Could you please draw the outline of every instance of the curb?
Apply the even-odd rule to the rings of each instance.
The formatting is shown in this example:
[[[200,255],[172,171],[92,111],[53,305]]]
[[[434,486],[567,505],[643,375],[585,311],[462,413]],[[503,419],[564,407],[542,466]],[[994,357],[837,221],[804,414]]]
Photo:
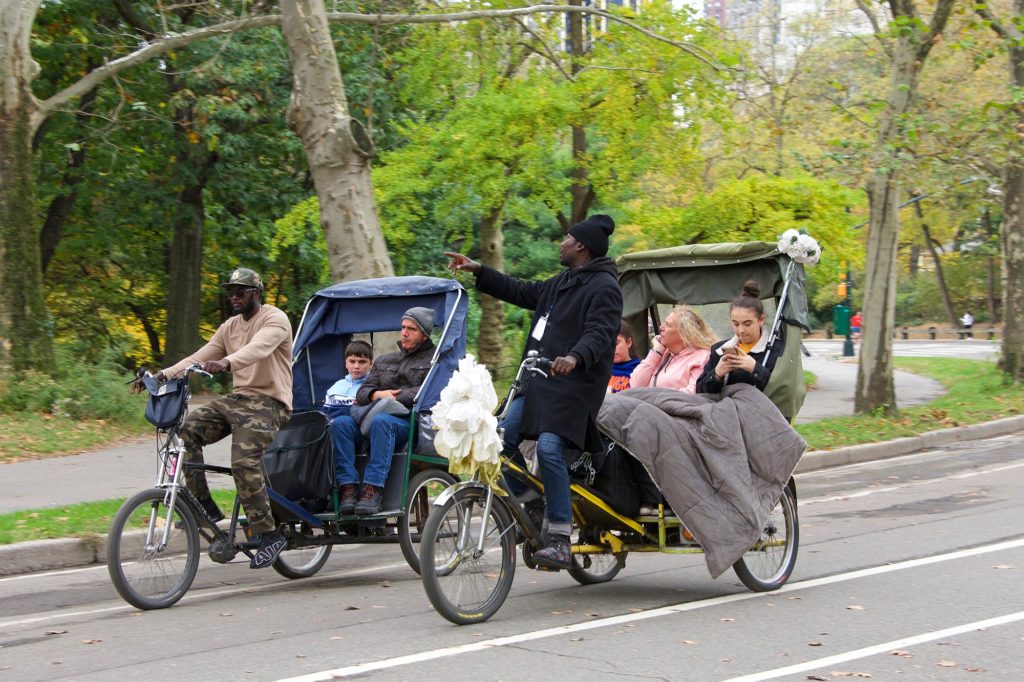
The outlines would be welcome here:
[[[801,459],[794,473],[798,474],[847,465],[898,457],[927,449],[941,447],[960,442],[989,438],[1024,431],[1024,415],[962,427],[954,427],[884,442],[858,445],[830,450],[808,451]],[[84,538],[68,538],[33,541],[0,546],[0,576],[86,566],[106,563],[106,536],[91,536]]]

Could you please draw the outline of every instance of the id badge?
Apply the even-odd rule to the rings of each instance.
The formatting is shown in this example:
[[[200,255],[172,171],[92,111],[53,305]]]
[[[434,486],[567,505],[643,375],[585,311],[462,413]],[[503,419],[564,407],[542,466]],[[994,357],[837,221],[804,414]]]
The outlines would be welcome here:
[[[545,331],[547,322],[548,315],[546,314],[538,320],[538,321],[531,335],[532,338],[538,341],[541,341]]]

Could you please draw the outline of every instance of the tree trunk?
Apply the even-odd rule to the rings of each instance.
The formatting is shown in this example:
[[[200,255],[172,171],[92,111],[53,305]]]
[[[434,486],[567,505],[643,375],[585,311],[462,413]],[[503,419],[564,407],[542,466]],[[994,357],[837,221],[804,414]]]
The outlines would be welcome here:
[[[282,30],[289,49],[293,75],[293,88],[288,111],[288,126],[302,139],[319,201],[321,225],[325,232],[332,275],[337,282],[366,278],[392,276],[394,271],[378,220],[372,186],[371,169],[372,142],[361,124],[351,116],[334,46],[330,34],[323,0],[283,0],[281,4]]]
[[[898,184],[892,173],[876,173],[868,185],[868,190],[871,218],[869,230],[864,292],[862,335],[857,386],[855,397],[855,410],[859,413],[881,411],[886,414],[896,414],[896,402],[892,366],[892,330],[894,326],[897,251],[899,231],[898,214]]]
[[[571,205],[569,226],[584,221],[595,196],[586,165],[586,159],[588,148],[586,133],[584,126],[572,125],[571,131],[573,167],[570,171],[571,185]],[[584,29],[584,15],[577,13],[568,14],[571,42],[571,75],[576,76],[582,69],[581,59],[587,52],[586,35]],[[569,0],[571,6],[583,6],[583,0]]]
[[[927,224],[921,221],[921,228],[924,239],[934,264],[937,283],[951,327],[955,329],[958,327],[958,321],[956,316],[945,280],[939,253],[935,246],[930,234]],[[918,201],[915,205],[915,209],[919,220],[923,219],[923,212]]]
[[[165,364],[175,362],[195,351],[200,345],[199,331],[202,275],[205,211],[203,199],[203,180],[195,180],[179,194],[173,234],[168,255],[167,312],[167,324],[165,348]]]
[[[997,292],[999,286],[998,282],[996,269],[997,261],[995,256],[990,253],[986,258],[987,273],[986,284],[986,295],[987,309],[990,321],[994,324],[1000,320],[997,299],[998,299]],[[987,206],[983,213],[983,221],[985,228],[985,233],[990,242],[994,234],[992,228],[991,214]]]
[[[36,108],[30,85],[38,69],[30,54],[29,39],[39,0],[0,3],[0,177],[2,181],[0,188],[0,368],[8,365],[17,370],[34,368],[45,371],[53,371],[53,345],[43,291],[35,200],[35,191],[31,143],[34,131],[32,118]]]
[[[1001,236],[1003,255],[1003,267],[1006,280],[1003,307],[1003,334],[1000,358],[1000,369],[1015,383],[1024,380],[1024,341],[1021,337],[1024,332],[1024,164],[1021,160],[1024,153],[1024,145],[1020,145],[1016,158],[1007,169],[1004,187],[1004,217],[1001,227]],[[1024,111],[1020,111],[1019,131],[1024,135]],[[1024,109],[1023,105],[1017,104],[1018,109]]]
[[[494,372],[502,363],[502,358],[504,323],[504,304],[499,300],[487,295],[480,295],[479,300],[481,311],[481,318],[477,346],[478,360],[486,365],[494,377]],[[480,228],[481,260],[483,264],[500,271],[504,271],[504,240],[501,222],[502,207],[497,207],[484,216]]]
[[[939,0],[935,6],[930,25],[924,29],[912,0],[892,0],[889,4],[895,20],[908,20],[908,27],[901,30],[885,47],[892,60],[890,82],[885,111],[880,119],[875,146],[874,170],[867,184],[870,212],[863,313],[864,326],[855,399],[855,412],[860,413],[882,412],[890,416],[897,412],[891,352],[896,292],[899,227],[898,206],[900,155],[905,152],[904,118],[916,99],[920,73],[931,48],[944,29],[955,0]]]

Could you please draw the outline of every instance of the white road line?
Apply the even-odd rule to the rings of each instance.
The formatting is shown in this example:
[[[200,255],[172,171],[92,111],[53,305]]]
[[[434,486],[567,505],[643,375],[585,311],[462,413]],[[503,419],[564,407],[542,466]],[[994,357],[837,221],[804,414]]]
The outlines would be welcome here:
[[[761,682],[817,669],[825,668],[857,659],[864,658],[897,650],[964,633],[1003,625],[1024,619],[1024,610],[995,618],[987,619],[924,634],[891,641],[880,644],[778,669],[731,678],[724,682]]]
[[[830,502],[841,501],[865,497],[879,493],[892,492],[897,490],[913,488],[945,481],[964,479],[1024,467],[1024,462],[978,470],[961,474],[912,482],[879,488],[873,488],[839,495],[798,500],[799,507]]]
[[[0,629],[17,626],[28,625],[57,620],[64,620],[106,613],[125,611],[138,611],[132,606],[123,604],[116,606],[80,611],[62,612],[48,615],[5,621],[0,622]],[[278,582],[206,592],[201,592],[186,594],[178,603],[186,603],[243,593],[260,592],[295,584],[290,581]],[[409,566],[406,562],[400,562],[347,571],[326,573],[310,577],[303,580],[304,584],[326,579],[334,579],[369,574],[385,570]]]
[[[283,679],[277,682],[320,682],[437,659],[455,656],[557,636],[651,619],[725,604],[832,584],[953,560],[1024,547],[1024,538],[995,544],[850,572],[791,584],[771,593],[738,593],[695,602],[678,604],[651,610],[529,632],[467,644],[375,661]]]

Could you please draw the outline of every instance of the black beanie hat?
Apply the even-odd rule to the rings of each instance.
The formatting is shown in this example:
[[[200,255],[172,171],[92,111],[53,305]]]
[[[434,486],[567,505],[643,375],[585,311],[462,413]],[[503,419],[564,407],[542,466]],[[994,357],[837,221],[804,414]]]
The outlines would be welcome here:
[[[583,221],[572,226],[569,230],[569,234],[586,247],[593,257],[601,257],[606,255],[609,247],[609,237],[614,230],[615,226],[613,219],[609,216],[604,214],[594,214]]]

